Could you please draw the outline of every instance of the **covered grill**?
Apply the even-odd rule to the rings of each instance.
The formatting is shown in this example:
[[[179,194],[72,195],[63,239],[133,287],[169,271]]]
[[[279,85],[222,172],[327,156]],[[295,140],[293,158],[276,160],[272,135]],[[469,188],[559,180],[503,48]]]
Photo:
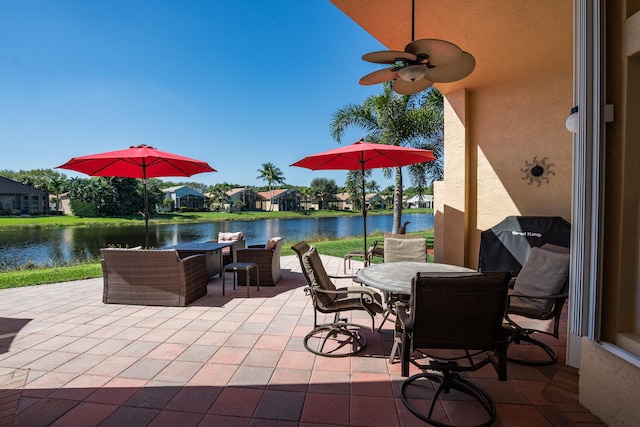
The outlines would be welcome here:
[[[517,275],[526,261],[528,257],[532,247],[549,243],[565,247],[570,247],[570,223],[560,217],[554,216],[510,216],[490,229],[482,232],[480,245],[478,271],[511,271],[513,275]]]

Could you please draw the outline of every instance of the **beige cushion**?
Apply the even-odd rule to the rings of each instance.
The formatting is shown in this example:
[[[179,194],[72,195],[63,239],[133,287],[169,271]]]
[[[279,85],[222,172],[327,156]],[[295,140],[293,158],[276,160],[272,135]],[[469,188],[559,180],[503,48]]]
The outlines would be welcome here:
[[[558,294],[562,288],[568,276],[570,255],[567,253],[561,253],[544,249],[539,247],[533,247],[527,260],[517,277],[514,286],[513,293],[531,296],[546,296]],[[553,305],[554,299],[518,298],[523,302],[543,312],[548,312]]]
[[[321,259],[314,245],[309,250],[302,255],[302,264],[309,279],[311,286],[321,289],[335,291],[336,289],[335,285],[331,281],[327,274]],[[318,301],[321,306],[326,308],[331,307],[336,298],[337,294],[330,294],[319,292],[317,294]]]
[[[279,237],[275,237],[268,240],[265,246],[265,249],[274,249],[277,245],[277,243],[283,238]]]
[[[218,235],[218,242],[238,241],[243,239],[243,232],[219,232]]]
[[[340,294],[320,292],[316,293],[317,301],[317,305],[326,310],[361,309],[366,309],[372,313],[382,313],[384,310],[381,295],[374,290],[363,286],[348,288],[342,288],[339,290],[345,292]],[[302,254],[302,266],[309,280],[310,286],[331,291],[335,291],[336,287],[327,274],[321,259],[315,247],[311,246],[308,251]]]
[[[426,262],[426,239],[422,236],[418,236],[415,238],[404,238],[386,237],[384,241],[384,257],[385,262]]]

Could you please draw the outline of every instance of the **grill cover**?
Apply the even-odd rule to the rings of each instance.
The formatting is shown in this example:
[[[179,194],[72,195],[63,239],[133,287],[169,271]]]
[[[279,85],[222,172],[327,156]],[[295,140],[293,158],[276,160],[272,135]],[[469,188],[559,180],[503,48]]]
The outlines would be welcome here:
[[[565,247],[570,247],[570,223],[559,217],[510,216],[490,229],[482,232],[480,245],[478,270],[486,272],[491,271],[511,271],[513,275],[517,275],[528,257],[533,246],[542,246],[545,242]]]

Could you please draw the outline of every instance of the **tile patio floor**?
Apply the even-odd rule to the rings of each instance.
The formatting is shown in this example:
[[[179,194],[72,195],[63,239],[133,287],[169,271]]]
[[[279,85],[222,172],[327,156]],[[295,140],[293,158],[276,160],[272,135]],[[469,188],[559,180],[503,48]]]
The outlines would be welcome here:
[[[304,349],[302,339],[313,323],[312,305],[302,289],[304,281],[295,256],[282,257],[283,279],[276,287],[251,288],[251,297],[247,299],[244,286],[221,296],[221,279],[211,280],[208,295],[186,308],[173,308],[102,304],[102,279],[97,279],[17,289],[0,290],[0,426],[116,426],[248,426],[317,426],[322,425],[401,426],[424,425],[406,410],[397,395],[402,379],[399,365],[386,362],[392,345],[391,321],[378,333],[365,332],[369,344],[362,355],[339,359],[315,356]],[[538,368],[509,364],[508,382],[499,382],[491,368],[477,372],[473,380],[491,394],[498,406],[498,426],[534,426],[603,425],[577,402],[578,371],[559,362],[552,367]],[[329,273],[342,273],[342,259],[323,256]],[[463,418],[466,412],[453,402],[445,409]],[[563,337],[557,342],[560,357],[564,359]],[[366,317],[355,318],[366,323]]]

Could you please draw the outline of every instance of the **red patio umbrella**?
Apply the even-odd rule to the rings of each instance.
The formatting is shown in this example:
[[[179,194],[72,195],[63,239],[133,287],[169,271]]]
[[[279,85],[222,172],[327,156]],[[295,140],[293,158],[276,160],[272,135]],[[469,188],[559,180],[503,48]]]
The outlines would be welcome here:
[[[432,150],[428,150],[359,141],[347,146],[341,147],[305,157],[291,165],[316,170],[362,170],[362,209],[364,237],[364,253],[367,253],[366,232],[366,207],[365,178],[364,173],[365,169],[370,169],[390,167],[400,167],[412,164],[421,163],[435,160]]]
[[[138,145],[126,149],[78,157],[73,158],[64,164],[57,167],[81,172],[93,176],[107,176],[131,178],[138,178],[143,179],[145,232],[146,234],[145,247],[149,247],[147,189],[146,182],[147,178],[178,176],[190,177],[195,174],[206,172],[215,172],[215,170],[205,162],[182,156],[158,150],[153,147],[145,145]]]

